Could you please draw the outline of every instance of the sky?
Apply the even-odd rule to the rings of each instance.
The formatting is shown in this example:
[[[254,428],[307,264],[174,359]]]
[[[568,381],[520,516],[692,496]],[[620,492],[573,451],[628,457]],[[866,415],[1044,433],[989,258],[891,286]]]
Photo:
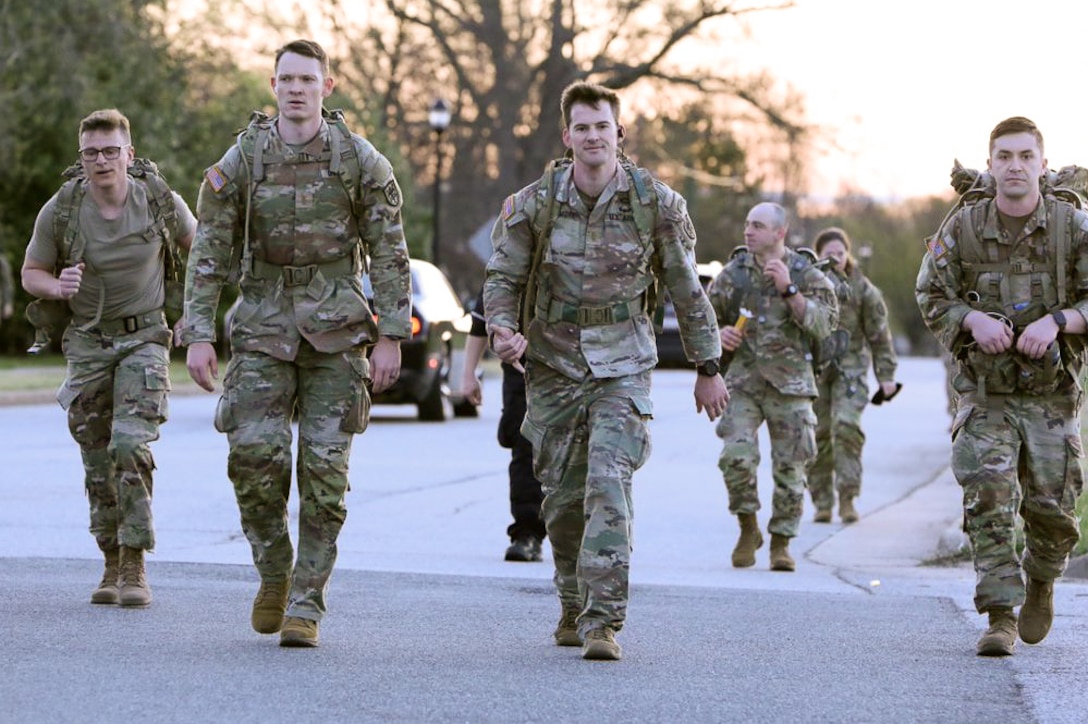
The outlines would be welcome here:
[[[899,0],[796,0],[796,8],[745,16],[752,36],[741,44],[745,63],[767,70],[780,81],[787,81],[805,95],[808,121],[829,130],[836,147],[826,143],[815,160],[811,196],[836,196],[845,184],[885,201],[946,193],[954,158],[973,168],[985,167],[990,129],[1007,116],[1024,115],[1035,121],[1044,135],[1046,155],[1053,170],[1069,164],[1088,165],[1088,94],[1084,91],[1088,36],[1088,4],[1072,0]]]

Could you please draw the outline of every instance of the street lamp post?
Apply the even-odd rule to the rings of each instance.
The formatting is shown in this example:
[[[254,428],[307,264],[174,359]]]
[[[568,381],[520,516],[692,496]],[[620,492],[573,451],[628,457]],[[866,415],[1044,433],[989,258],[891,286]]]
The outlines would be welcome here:
[[[443,133],[450,125],[452,116],[449,106],[440,96],[434,101],[429,110],[428,120],[431,128],[435,133],[435,143],[436,169],[434,183],[432,252],[432,262],[438,267],[440,259],[440,205],[441,195],[440,188],[442,177],[442,162],[441,139]]]

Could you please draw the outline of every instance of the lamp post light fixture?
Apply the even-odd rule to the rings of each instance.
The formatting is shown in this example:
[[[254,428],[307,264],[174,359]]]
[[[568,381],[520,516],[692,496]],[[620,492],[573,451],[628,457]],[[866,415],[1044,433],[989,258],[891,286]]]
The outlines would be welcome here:
[[[452,115],[450,108],[443,98],[439,97],[435,99],[429,110],[428,119],[430,127],[435,132],[435,144],[436,168],[434,184],[432,254],[432,263],[438,266],[440,258],[440,224],[442,165],[441,138],[444,131],[450,126]]]

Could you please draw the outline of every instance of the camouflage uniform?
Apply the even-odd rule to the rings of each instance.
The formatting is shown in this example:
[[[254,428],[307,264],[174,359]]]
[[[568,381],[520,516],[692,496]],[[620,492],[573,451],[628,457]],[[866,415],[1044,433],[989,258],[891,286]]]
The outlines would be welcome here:
[[[352,435],[363,432],[370,414],[368,348],[382,335],[398,339],[410,336],[410,293],[409,260],[401,222],[401,195],[388,160],[361,137],[333,138],[341,129],[323,121],[319,134],[301,149],[282,142],[273,119],[263,122],[265,144],[259,148],[264,172],[253,188],[249,248],[242,242],[251,159],[243,150],[245,135],[206,173],[198,201],[200,223],[187,270],[183,343],[214,342],[219,293],[230,275],[232,254],[241,253],[240,303],[230,333],[231,356],[216,414],[215,427],[229,436],[228,474],[235,488],[244,533],[251,545],[254,563],[264,581],[292,580],[287,616],[320,621],[326,610],[325,595],[337,553],[337,538],[346,516],[345,500]],[[300,502],[297,561],[289,532],[287,507],[292,477],[292,417],[297,411],[299,430],[297,473]],[[337,144],[341,165],[349,153],[357,154],[361,178],[349,180],[358,188],[350,189],[329,168]],[[375,309],[368,307],[359,274],[365,253],[370,260]]]
[[[159,437],[159,426],[167,420],[170,333],[163,311],[165,299],[163,237],[150,210],[146,183],[131,177],[122,217],[104,221],[90,193],[84,195],[78,209],[71,209],[73,223],[77,223],[85,271],[79,292],[68,301],[73,317],[61,339],[67,366],[66,378],[56,397],[66,411],[71,435],[80,446],[90,513],[90,530],[102,552],[117,550],[119,546],[142,550],[154,550],[155,541],[151,502],[154,461],[148,444]],[[54,234],[57,194],[40,211],[26,252],[27,258],[47,268],[66,263],[60,240]],[[175,225],[167,231],[176,238],[191,235],[197,223],[182,198],[174,193]]]
[[[755,514],[760,508],[756,474],[760,458],[757,430],[765,420],[770,435],[774,485],[769,532],[789,538],[797,536],[802,511],[807,468],[816,455],[815,428],[817,423],[812,404],[817,393],[811,351],[814,339],[826,337],[834,328],[839,313],[834,289],[829,279],[804,256],[787,248],[783,259],[807,304],[803,321],[799,324],[771,280],[765,278],[752,253],[736,253],[711,284],[708,293],[720,325],[735,323],[741,306],[756,314],[744,328],[744,340],[733,353],[724,379],[731,392],[729,408],[716,425],[716,434],[725,442],[718,461],[729,496],[729,512]]]
[[[849,274],[833,271],[846,293],[839,297],[839,329],[849,333],[849,347],[840,358],[827,364],[818,378],[818,397],[814,404],[817,420],[816,436],[817,456],[807,476],[811,499],[818,509],[830,509],[833,505],[836,489],[840,498],[852,499],[860,495],[862,478],[862,452],[865,436],[861,426],[861,417],[869,398],[867,376],[871,364],[878,383],[894,381],[897,361],[887,318],[887,310],[881,291],[855,266]]]
[[[581,611],[577,625],[582,636],[594,628],[621,629],[626,615],[631,544],[631,476],[647,461],[651,448],[648,423],[652,415],[650,374],[657,361],[654,333],[645,295],[656,277],[665,284],[675,302],[687,352],[694,362],[719,358],[721,349],[711,309],[703,293],[694,262],[695,234],[682,197],[660,182],[653,182],[658,204],[652,234],[640,235],[631,204],[639,202],[630,175],[622,166],[590,210],[574,185],[570,165],[553,182],[558,214],[549,239],[535,239],[532,221],[541,203],[538,181],[507,199],[493,231],[494,252],[488,264],[483,298],[489,327],[519,328],[518,302],[527,283],[535,244],[547,244],[539,274],[535,314],[527,330],[527,413],[521,430],[533,445],[535,471],[545,493],[543,513],[556,567],[554,579],[564,610]]]
[[[1039,204],[1016,239],[1009,238],[999,221],[995,203],[988,199],[960,210],[943,232],[931,238],[916,282],[916,297],[926,323],[940,341],[959,361],[954,381],[958,402],[953,428],[952,469],[963,490],[964,526],[972,543],[977,580],[975,602],[978,612],[1021,605],[1026,589],[1021,571],[1039,581],[1053,581],[1063,573],[1069,554],[1079,538],[1074,503],[1083,486],[1079,410],[1082,394],[1078,378],[1082,366],[1083,342],[1079,336],[1059,334],[1060,361],[1048,352],[1041,361],[1028,360],[1013,349],[999,355],[985,355],[962,328],[963,319],[973,309],[1007,316],[1018,332],[1031,322],[1064,306],[1088,317],[1088,215],[1078,211],[1063,212],[1051,198]],[[1026,546],[1021,566],[1016,544],[1016,515],[1023,517]],[[1067,234],[1069,254],[1059,261],[1062,234]],[[1057,289],[1069,290],[1064,304]],[[1066,269],[1065,279],[1060,278],[1058,268]]]

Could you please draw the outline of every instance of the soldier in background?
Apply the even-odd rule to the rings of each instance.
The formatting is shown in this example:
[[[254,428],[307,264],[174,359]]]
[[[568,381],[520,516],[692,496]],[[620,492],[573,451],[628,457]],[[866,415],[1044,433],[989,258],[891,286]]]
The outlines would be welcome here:
[[[619,122],[620,100],[613,90],[578,81],[565,89],[561,101],[564,141],[574,160],[548,168],[544,178],[509,197],[493,230],[493,249],[484,286],[484,303],[493,350],[510,365],[526,356],[527,413],[521,431],[533,444],[535,471],[545,491],[543,511],[556,569],[554,578],[563,611],[554,635],[558,646],[582,646],[584,659],[618,660],[623,652],[614,638],[626,618],[631,544],[633,475],[650,455],[651,373],[657,362],[652,319],[652,290],[662,282],[675,302],[682,338],[690,359],[699,365],[694,391],[696,409],[714,419],[724,411],[729,396],[717,368],[721,350],[713,316],[694,263],[695,234],[682,196],[621,157],[618,149],[626,131]],[[519,299],[529,300],[519,319]]]
[[[67,376],[56,398],[67,413],[69,429],[81,450],[90,515],[90,530],[105,558],[104,577],[91,595],[91,603],[146,607],[153,599],[146,577],[144,554],[156,547],[151,504],[154,462],[149,443],[159,438],[159,428],[167,419],[171,333],[163,310],[166,303],[165,248],[171,242],[188,249],[197,223],[182,197],[162,187],[164,200],[147,180],[130,175],[129,168],[136,159],[128,119],[116,109],[96,110],[81,121],[78,138],[83,178],[71,180],[40,209],[22,267],[22,287],[40,300],[60,300],[72,316],[62,334]]]
[[[324,115],[322,104],[334,86],[324,49],[310,40],[297,40],[278,49],[271,84],[280,111],[276,118],[255,120],[217,164],[207,170],[198,200],[199,227],[186,279],[186,324],[181,338],[188,347],[187,366],[194,381],[211,392],[219,371],[214,344],[216,313],[221,290],[230,275],[232,254],[241,258],[240,303],[230,335],[232,353],[215,417],[216,430],[227,434],[230,449],[227,467],[261,584],[252,609],[251,624],[258,633],[280,633],[280,646],[311,647],[319,644],[319,623],[326,612],[326,593],[336,557],[338,536],[346,516],[349,460],[353,436],[367,428],[370,408],[369,386],[381,393],[395,381],[400,371],[400,340],[409,336],[411,304],[409,260],[401,222],[401,194],[389,163],[367,140],[349,132],[337,115]],[[292,479],[292,417],[298,412],[298,454],[299,528],[297,560],[290,537],[287,508]],[[375,308],[369,309],[358,278],[368,253]]]
[[[971,542],[977,580],[974,601],[977,611],[988,616],[988,628],[977,643],[978,656],[1013,655],[1017,636],[1030,645],[1043,641],[1053,622],[1053,584],[1062,574],[1080,534],[1073,506],[1083,487],[1079,440],[1079,409],[1084,338],[1088,325],[1088,216],[1068,202],[1042,194],[1041,183],[1047,171],[1042,133],[1030,119],[1014,116],[998,123],[990,133],[988,167],[997,195],[963,206],[929,239],[916,284],[916,298],[927,326],[960,363],[953,383],[958,394],[953,433],[952,469],[963,490],[965,529]],[[1025,547],[1022,561],[1017,549],[1017,516],[1022,517]]]
[[[861,426],[861,416],[869,400],[868,373],[871,365],[879,386],[878,401],[891,399],[901,387],[895,380],[897,360],[888,323],[887,309],[881,291],[865,276],[852,255],[850,238],[843,229],[832,227],[817,233],[814,246],[819,259],[831,260],[832,267],[826,273],[839,290],[839,326],[832,336],[834,343],[823,348],[835,348],[829,359],[822,359],[817,381],[819,394],[814,404],[818,422],[816,430],[817,456],[808,473],[809,492],[816,508],[814,522],[830,523],[835,498],[838,493],[840,519],[849,525],[859,519],[853,501],[861,493],[862,473],[862,454],[865,436]]]
[[[839,314],[834,286],[807,256],[785,247],[788,224],[785,210],[776,203],[759,203],[749,211],[744,228],[746,248],[733,256],[709,287],[709,296],[719,323],[722,347],[731,358],[725,378],[732,395],[729,411],[718,422],[715,432],[724,442],[718,463],[729,495],[729,510],[739,518],[740,534],[732,555],[733,567],[751,567],[763,541],[756,515],[760,507],[757,482],[759,458],[757,430],[766,421],[770,438],[774,487],[768,531],[771,535],[770,570],[793,571],[796,564],[789,551],[789,540],[797,535],[802,515],[807,468],[816,457],[816,419],[812,403],[818,393],[812,363],[812,346],[833,331]],[[745,310],[753,316],[738,324]]]

